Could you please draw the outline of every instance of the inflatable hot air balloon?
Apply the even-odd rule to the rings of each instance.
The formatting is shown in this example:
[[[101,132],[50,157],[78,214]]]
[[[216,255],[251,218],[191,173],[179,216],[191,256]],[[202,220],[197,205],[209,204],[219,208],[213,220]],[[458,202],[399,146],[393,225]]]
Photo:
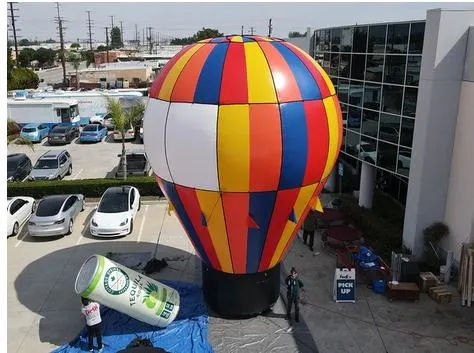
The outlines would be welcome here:
[[[160,187],[165,194],[203,262],[203,288],[205,297],[212,310],[227,316],[243,316],[257,314],[269,308],[279,295],[280,264],[310,208],[319,204],[318,196],[337,159],[342,138],[342,123],[340,107],[333,85],[323,69],[305,52],[293,45],[279,39],[251,36],[232,35],[202,41],[186,47],[168,62],[152,85],[144,119],[144,138],[145,148]]]

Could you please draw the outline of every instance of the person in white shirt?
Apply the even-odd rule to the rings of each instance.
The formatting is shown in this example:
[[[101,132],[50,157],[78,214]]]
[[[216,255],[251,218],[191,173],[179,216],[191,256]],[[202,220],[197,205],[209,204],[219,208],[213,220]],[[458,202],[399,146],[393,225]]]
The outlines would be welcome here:
[[[96,335],[99,352],[101,352],[103,347],[102,344],[101,323],[100,306],[98,303],[91,301],[87,298],[81,297],[82,303],[82,307],[81,312],[86,318],[86,322],[88,341],[88,348],[91,353],[94,349],[93,342],[94,335],[95,337]]]

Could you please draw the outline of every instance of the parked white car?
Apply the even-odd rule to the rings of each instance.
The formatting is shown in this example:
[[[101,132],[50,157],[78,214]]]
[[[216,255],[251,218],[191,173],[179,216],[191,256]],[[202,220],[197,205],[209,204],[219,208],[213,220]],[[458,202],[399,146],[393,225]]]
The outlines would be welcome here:
[[[374,143],[362,142],[361,143],[356,145],[356,149],[361,160],[374,164],[376,164],[377,158],[376,146]]]
[[[90,118],[90,124],[99,124],[104,125],[105,116],[103,115],[96,115]]]
[[[135,130],[131,125],[129,128],[124,131],[124,139],[127,140],[133,140],[135,137]],[[121,141],[122,139],[122,135],[120,131],[118,130],[114,130],[113,135],[114,142],[115,141]]]
[[[22,225],[26,223],[34,211],[36,204],[34,198],[20,196],[18,197],[7,198],[7,237],[12,236],[16,236],[19,232]]]
[[[103,194],[89,225],[91,235],[99,237],[110,237],[123,236],[129,234],[133,231],[133,227],[134,219],[141,206],[140,195],[138,189],[132,186],[109,187]]]

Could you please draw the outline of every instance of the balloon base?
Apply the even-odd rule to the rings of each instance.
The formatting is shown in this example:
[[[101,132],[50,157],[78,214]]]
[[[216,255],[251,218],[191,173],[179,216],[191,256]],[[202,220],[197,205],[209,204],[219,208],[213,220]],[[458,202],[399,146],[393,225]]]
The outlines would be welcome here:
[[[238,318],[255,316],[267,310],[275,303],[279,296],[280,288],[280,263],[267,271],[249,274],[231,274],[219,271],[202,263],[202,276],[204,297],[211,310],[220,315],[225,317]]]

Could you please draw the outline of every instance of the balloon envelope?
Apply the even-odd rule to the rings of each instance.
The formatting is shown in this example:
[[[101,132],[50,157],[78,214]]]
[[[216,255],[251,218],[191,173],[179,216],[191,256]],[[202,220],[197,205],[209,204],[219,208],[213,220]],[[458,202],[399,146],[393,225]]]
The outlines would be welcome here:
[[[318,196],[337,159],[342,139],[342,121],[340,107],[334,87],[324,70],[306,53],[292,44],[278,39],[255,36],[227,36],[203,41],[186,47],[169,61],[152,85],[144,120],[144,144],[158,183],[173,207],[201,259],[215,269],[229,273],[253,273],[267,270],[281,261],[309,209],[316,205]]]

